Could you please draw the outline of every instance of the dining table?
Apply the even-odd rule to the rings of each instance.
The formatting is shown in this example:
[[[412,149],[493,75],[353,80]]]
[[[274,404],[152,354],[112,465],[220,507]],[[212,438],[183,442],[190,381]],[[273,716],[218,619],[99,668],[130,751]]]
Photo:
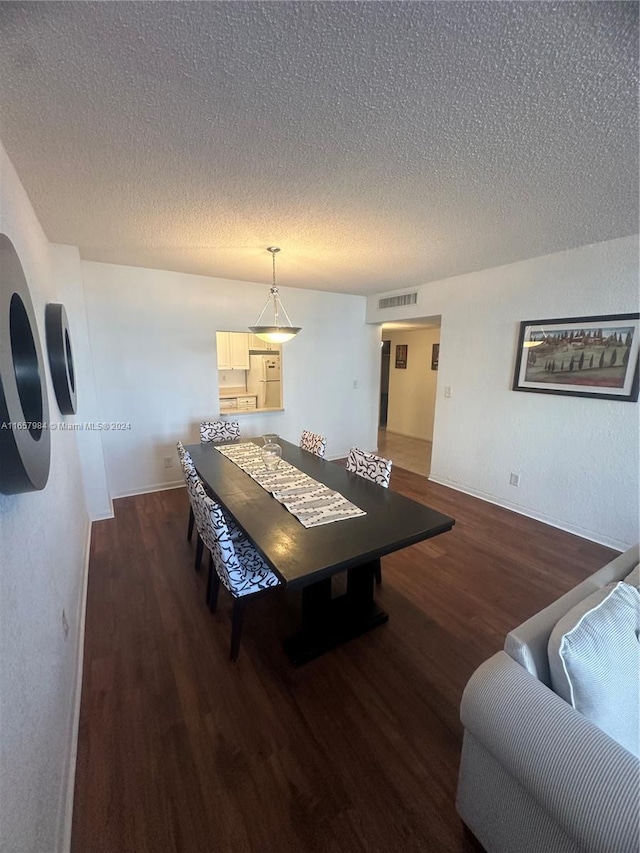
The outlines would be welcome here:
[[[388,621],[389,615],[375,601],[375,577],[382,557],[451,530],[455,522],[454,518],[346,470],[344,463],[321,458],[279,437],[283,460],[341,495],[365,514],[308,528],[268,491],[217,448],[221,443],[202,443],[185,446],[206,489],[233,519],[286,588],[301,589],[302,611],[299,630],[283,642],[285,650],[294,665],[302,664]],[[346,582],[340,595],[332,588],[332,577],[346,572]],[[251,439],[260,446],[262,439]]]

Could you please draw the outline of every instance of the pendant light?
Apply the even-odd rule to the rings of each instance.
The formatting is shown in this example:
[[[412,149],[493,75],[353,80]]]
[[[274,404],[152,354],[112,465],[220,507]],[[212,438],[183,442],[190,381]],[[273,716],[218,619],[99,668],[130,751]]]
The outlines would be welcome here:
[[[531,329],[529,333],[529,340],[523,342],[523,348],[533,348],[541,345],[546,342],[546,334],[543,327],[539,327],[540,331],[537,329]],[[535,334],[540,334],[543,336],[540,338],[534,338],[533,335]]]
[[[283,343],[290,340],[300,331],[302,327],[294,327],[279,297],[279,292],[276,285],[275,256],[281,249],[272,245],[266,249],[272,254],[273,270],[273,283],[270,289],[270,294],[265,305],[254,326],[248,327],[250,331],[263,341],[274,343]],[[260,321],[271,303],[273,307],[274,317],[273,325],[260,325]],[[285,315],[288,325],[280,325],[280,311]]]

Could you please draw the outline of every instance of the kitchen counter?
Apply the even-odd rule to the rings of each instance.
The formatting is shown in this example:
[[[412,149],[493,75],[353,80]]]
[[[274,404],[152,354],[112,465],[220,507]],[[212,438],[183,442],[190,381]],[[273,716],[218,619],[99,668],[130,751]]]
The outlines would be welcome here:
[[[246,416],[266,415],[266,414],[283,412],[284,408],[258,408],[242,409],[220,408],[220,415],[226,417],[230,417],[234,419]]]
[[[240,396],[247,396],[247,391],[245,387],[242,387],[228,387],[219,389],[219,399],[228,398],[234,398]]]

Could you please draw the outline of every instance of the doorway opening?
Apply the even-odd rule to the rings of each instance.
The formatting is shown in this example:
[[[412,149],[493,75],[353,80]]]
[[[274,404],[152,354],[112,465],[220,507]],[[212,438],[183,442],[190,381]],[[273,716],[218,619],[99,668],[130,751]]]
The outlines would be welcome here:
[[[381,363],[380,388],[379,428],[386,428],[388,415],[388,402],[389,382],[390,360],[391,345],[389,340],[382,342]]]
[[[441,318],[437,316],[402,322],[383,324],[381,331],[382,343],[380,361],[380,391],[378,433],[378,453],[393,460],[395,465],[425,476],[430,475],[433,444],[433,429],[436,410]]]

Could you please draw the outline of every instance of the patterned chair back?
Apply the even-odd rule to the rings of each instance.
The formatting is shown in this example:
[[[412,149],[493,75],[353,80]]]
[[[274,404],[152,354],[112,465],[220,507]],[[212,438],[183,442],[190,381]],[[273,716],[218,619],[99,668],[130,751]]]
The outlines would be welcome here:
[[[200,424],[200,439],[202,443],[222,441],[235,441],[240,439],[240,426],[239,422],[231,421],[215,421],[209,422],[205,421]]]
[[[236,554],[234,544],[229,532],[225,519],[220,506],[207,496],[201,484],[196,490],[196,498],[194,506],[195,521],[199,533],[205,545],[211,553],[215,569],[224,585],[232,594],[241,581],[244,573]]]
[[[194,506],[194,514],[198,531],[204,543],[211,553],[215,570],[223,584],[233,596],[240,597],[248,591],[254,591],[256,587],[256,571],[262,574],[257,585],[261,588],[268,588],[279,584],[274,574],[266,568],[258,553],[250,546],[240,543],[237,547],[242,547],[243,563],[239,560],[235,545],[221,507],[205,493],[201,483],[196,489],[196,502]]]
[[[354,447],[349,452],[347,463],[346,470],[357,474],[362,477],[388,489],[390,478],[392,465],[392,461]]]
[[[181,466],[191,505],[194,507],[194,503],[196,492],[198,485],[204,491],[191,456],[185,449],[181,441],[177,441],[177,447]]]
[[[300,441],[300,448],[315,454],[316,455],[323,458],[325,454],[326,446],[326,437],[324,437],[304,429]]]

